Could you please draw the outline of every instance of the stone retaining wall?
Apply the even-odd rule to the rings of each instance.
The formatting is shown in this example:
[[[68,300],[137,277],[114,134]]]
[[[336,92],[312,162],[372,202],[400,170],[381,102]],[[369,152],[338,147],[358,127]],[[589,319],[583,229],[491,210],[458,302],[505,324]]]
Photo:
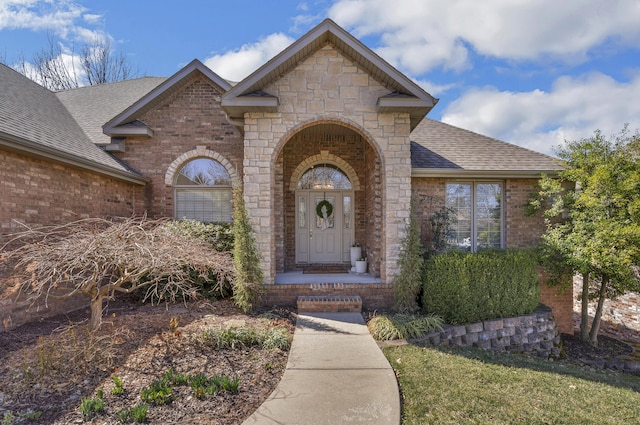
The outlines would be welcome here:
[[[476,347],[489,350],[533,353],[545,358],[559,356],[560,352],[559,346],[560,338],[551,309],[541,304],[533,313],[521,316],[491,320],[463,325],[447,325],[442,331],[431,333],[420,339],[410,341],[413,343],[436,346]]]

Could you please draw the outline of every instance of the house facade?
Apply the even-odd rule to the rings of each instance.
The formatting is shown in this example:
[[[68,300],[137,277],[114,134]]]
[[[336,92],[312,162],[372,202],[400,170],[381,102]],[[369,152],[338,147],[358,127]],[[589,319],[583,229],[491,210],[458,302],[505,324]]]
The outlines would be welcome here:
[[[371,305],[389,305],[404,231],[413,201],[425,220],[446,208],[454,218],[449,243],[472,250],[484,247],[523,247],[536,245],[545,227],[540,218],[524,216],[524,205],[540,174],[560,170],[553,158],[426,118],[438,101],[329,19],[324,21],[245,79],[233,86],[196,59],[169,78],[146,78],[52,93],[0,65],[0,164],[0,232],[11,232],[24,224],[52,224],[90,216],[128,216],[145,213],[151,217],[193,218],[204,221],[231,221],[231,189],[243,184],[245,201],[262,259],[265,283],[273,303],[301,293],[300,286],[277,285],[277,276],[312,266],[350,263],[350,247],[358,242],[368,260],[368,272],[377,282],[367,288]],[[571,306],[571,297],[553,295],[546,303]]]

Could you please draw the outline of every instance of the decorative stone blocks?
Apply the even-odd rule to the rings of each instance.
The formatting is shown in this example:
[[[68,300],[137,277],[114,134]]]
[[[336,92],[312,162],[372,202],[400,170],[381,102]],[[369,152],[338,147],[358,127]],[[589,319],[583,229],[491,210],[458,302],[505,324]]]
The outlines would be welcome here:
[[[541,305],[533,314],[502,319],[491,320],[463,325],[447,326],[441,331],[433,332],[422,338],[410,341],[419,344],[437,346],[441,345],[477,347],[483,349],[499,351],[532,352],[541,357],[557,357],[560,353],[560,337],[551,310],[547,307]]]

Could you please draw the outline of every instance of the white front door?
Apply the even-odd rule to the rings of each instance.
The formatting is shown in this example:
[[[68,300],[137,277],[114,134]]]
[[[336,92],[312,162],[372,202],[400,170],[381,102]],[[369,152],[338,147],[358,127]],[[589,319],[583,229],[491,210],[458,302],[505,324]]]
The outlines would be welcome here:
[[[336,263],[349,261],[349,249],[353,236],[353,214],[352,207],[353,191],[330,191],[300,190],[296,193],[296,263]]]

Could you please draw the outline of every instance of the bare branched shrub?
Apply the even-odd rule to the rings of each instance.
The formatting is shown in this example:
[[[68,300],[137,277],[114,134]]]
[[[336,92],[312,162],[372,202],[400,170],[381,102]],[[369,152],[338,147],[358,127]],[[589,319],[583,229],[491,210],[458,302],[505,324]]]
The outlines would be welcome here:
[[[177,296],[193,297],[197,295],[192,283],[195,278],[205,278],[215,275],[218,280],[232,280],[233,274],[232,258],[229,254],[216,252],[204,243],[170,231],[163,225],[167,220],[149,220],[145,218],[132,218],[115,221],[94,218],[81,220],[62,225],[36,228],[30,228],[13,236],[2,248],[2,261],[16,261],[14,273],[20,280],[22,290],[36,297],[69,297],[79,293],[89,295],[91,299],[91,329],[97,328],[101,322],[103,301],[114,297],[117,292],[128,293],[144,288],[146,292],[144,299],[174,301]],[[19,244],[18,248],[7,248]]]
[[[3,389],[9,393],[17,394],[30,391],[35,386],[39,387],[42,392],[54,391],[69,386],[76,386],[84,381],[91,373],[110,371],[117,359],[118,353],[118,345],[124,341],[134,339],[136,334],[125,327],[112,328],[107,332],[96,332],[89,329],[82,322],[69,324],[56,329],[49,335],[39,336],[35,345],[22,347],[13,360],[6,359],[4,374]]]

